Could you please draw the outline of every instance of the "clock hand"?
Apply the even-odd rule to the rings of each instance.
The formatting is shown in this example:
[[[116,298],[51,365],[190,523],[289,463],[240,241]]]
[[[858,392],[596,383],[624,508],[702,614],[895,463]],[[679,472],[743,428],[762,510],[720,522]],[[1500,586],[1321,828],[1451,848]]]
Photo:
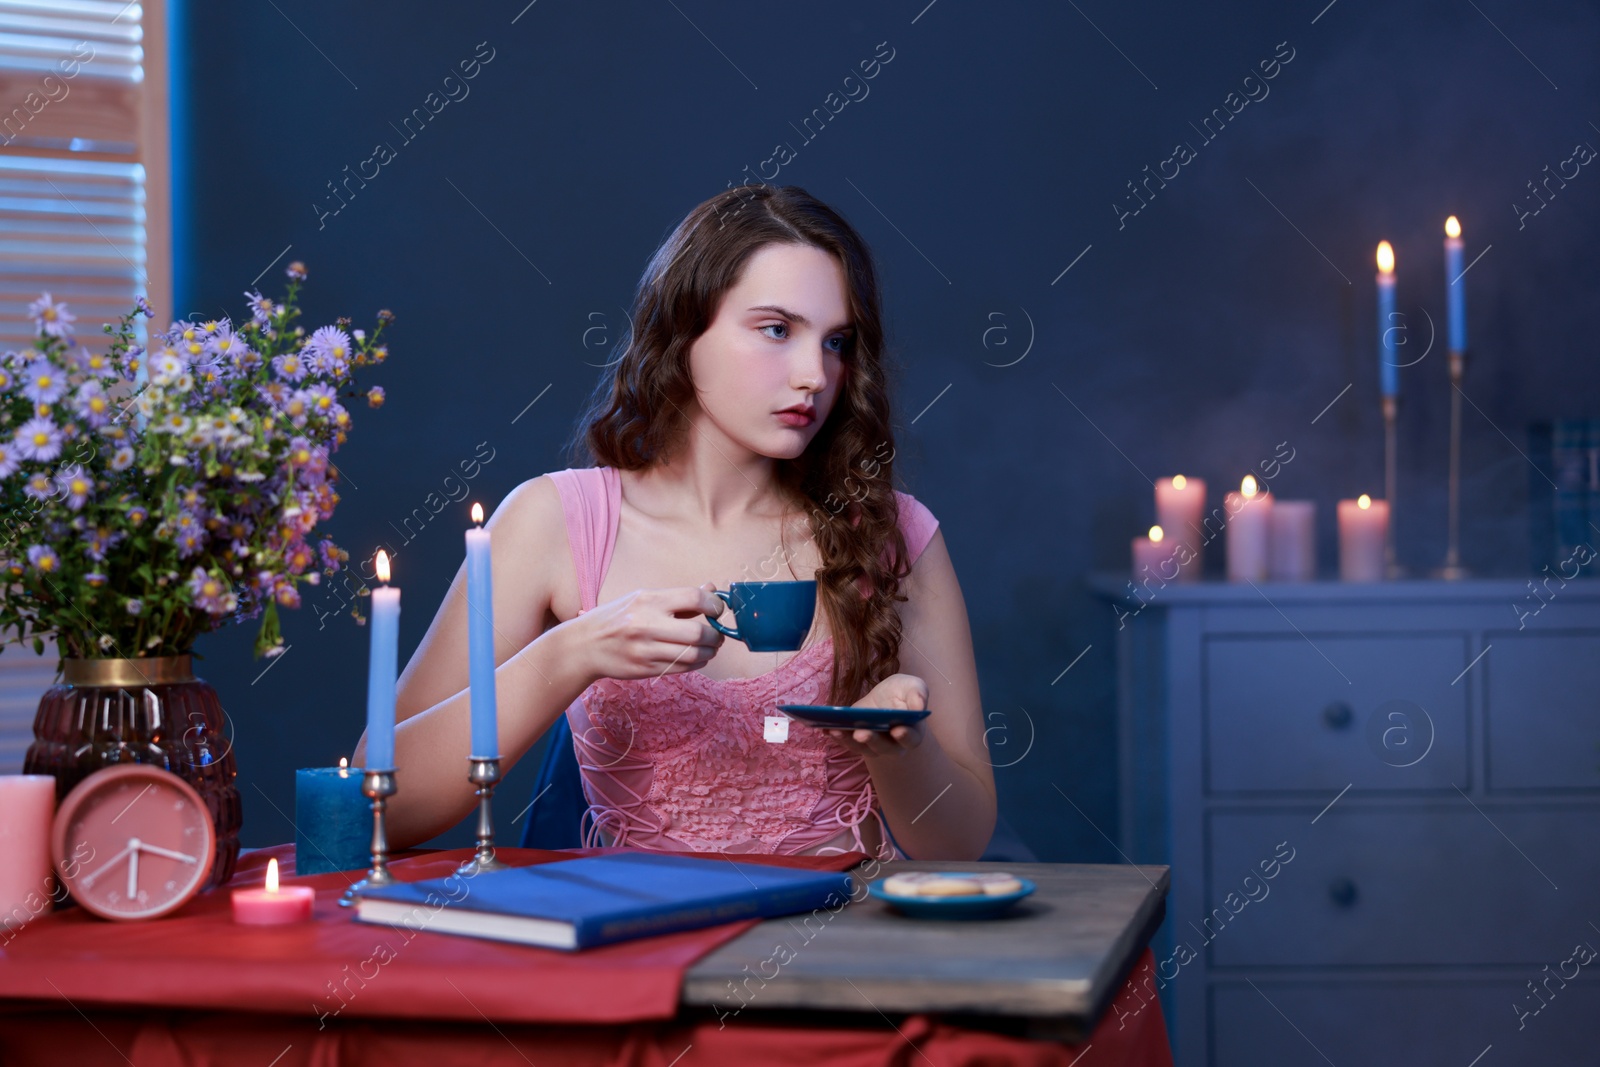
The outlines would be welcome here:
[[[196,857],[145,843],[139,841],[138,848],[142,851],[191,864],[197,863]]]
[[[100,868],[94,872],[85,876],[80,882],[87,889],[102,874],[114,866],[132,851],[136,840],[130,840],[130,844],[114,856]]]
[[[138,863],[140,843],[136,837],[129,842],[128,887],[128,899],[133,902],[137,896],[138,872]]]

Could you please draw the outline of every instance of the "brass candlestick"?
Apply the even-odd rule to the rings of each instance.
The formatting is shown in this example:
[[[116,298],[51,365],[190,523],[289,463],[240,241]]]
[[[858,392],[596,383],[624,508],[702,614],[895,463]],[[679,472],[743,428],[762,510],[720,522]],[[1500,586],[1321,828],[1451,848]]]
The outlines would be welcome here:
[[[386,833],[386,799],[398,792],[394,770],[369,770],[364,771],[363,792],[370,800],[373,817],[373,829],[371,847],[371,866],[365,877],[349,887],[341,897],[340,904],[346,907],[354,905],[366,889],[391,885],[397,881],[388,868],[388,845]]]
[[[1460,444],[1462,384],[1464,376],[1465,352],[1452,350],[1449,354],[1449,373],[1452,386],[1448,488],[1448,538],[1445,562],[1435,573],[1436,577],[1448,580],[1459,580],[1468,576],[1469,572],[1460,562],[1459,536],[1460,518]]]
[[[492,796],[496,785],[501,778],[500,757],[468,757],[470,764],[469,780],[475,785],[479,802],[476,853],[472,859],[458,866],[458,874],[470,876],[487,871],[504,869],[508,866],[495,857],[494,830],[491,807]]]
[[[1398,400],[1396,396],[1384,395],[1381,400],[1385,434],[1385,498],[1389,507],[1388,522],[1386,526],[1384,551],[1385,565],[1385,578],[1392,579],[1403,577],[1405,572],[1396,559],[1395,542],[1395,527],[1397,519],[1397,422]]]

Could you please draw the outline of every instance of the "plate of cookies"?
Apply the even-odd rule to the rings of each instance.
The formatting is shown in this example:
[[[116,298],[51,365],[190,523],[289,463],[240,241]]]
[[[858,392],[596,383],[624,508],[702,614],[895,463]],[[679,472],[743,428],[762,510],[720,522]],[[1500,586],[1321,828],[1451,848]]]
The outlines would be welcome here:
[[[965,872],[915,871],[888,876],[869,885],[869,894],[908,916],[923,918],[954,919],[983,919],[997,916],[1034,892],[1036,887],[1030,880],[999,871]]]

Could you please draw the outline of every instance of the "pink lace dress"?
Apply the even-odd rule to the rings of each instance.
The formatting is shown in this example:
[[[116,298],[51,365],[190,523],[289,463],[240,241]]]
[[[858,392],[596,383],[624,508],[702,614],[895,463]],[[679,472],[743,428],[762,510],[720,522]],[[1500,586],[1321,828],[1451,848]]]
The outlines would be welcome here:
[[[584,845],[614,844],[663,850],[782,854],[867,851],[859,828],[868,817],[876,818],[881,829],[879,859],[896,856],[864,761],[823,732],[796,725],[782,744],[764,740],[764,719],[781,703],[825,703],[834,658],[832,637],[799,650],[774,670],[755,677],[716,679],[694,670],[636,680],[600,679],[566,709],[586,799]],[[561,470],[550,475],[560,492],[581,595],[581,612],[593,609],[615,545],[621,509],[620,477],[612,467]],[[938,520],[910,495],[898,492],[902,528],[913,564],[932,537]]]

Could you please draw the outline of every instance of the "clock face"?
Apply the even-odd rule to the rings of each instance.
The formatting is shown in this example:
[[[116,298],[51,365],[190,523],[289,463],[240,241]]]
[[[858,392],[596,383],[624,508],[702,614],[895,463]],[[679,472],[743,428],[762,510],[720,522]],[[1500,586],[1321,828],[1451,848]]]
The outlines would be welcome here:
[[[128,920],[155,918],[177,910],[197,893],[208,875],[214,857],[215,831],[204,802],[191,786],[167,770],[147,765],[125,764],[101,769],[80,782],[60,804],[53,826],[52,853],[57,873],[76,902],[90,912],[107,919]]]

